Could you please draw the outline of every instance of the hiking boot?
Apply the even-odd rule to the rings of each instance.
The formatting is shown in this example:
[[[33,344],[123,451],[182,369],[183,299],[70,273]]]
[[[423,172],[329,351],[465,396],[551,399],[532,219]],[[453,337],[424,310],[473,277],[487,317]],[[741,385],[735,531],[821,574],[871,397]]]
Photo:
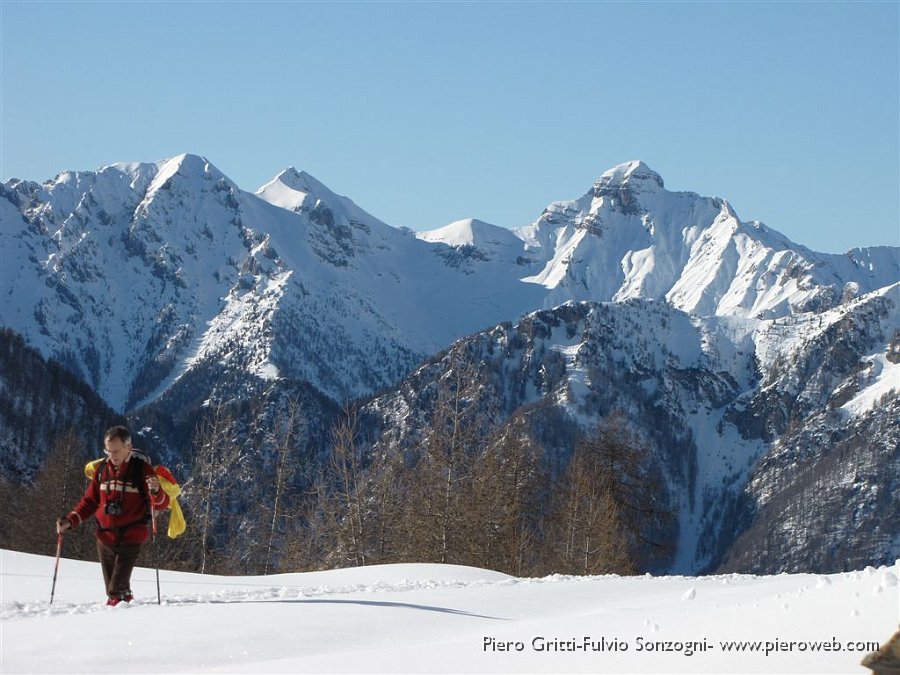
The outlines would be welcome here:
[[[134,598],[133,594],[129,593],[127,593],[122,597],[122,601],[127,602],[125,603],[130,603]]]
[[[117,597],[109,597],[107,601],[106,605],[109,606],[113,607],[117,605],[121,602],[121,598]]]

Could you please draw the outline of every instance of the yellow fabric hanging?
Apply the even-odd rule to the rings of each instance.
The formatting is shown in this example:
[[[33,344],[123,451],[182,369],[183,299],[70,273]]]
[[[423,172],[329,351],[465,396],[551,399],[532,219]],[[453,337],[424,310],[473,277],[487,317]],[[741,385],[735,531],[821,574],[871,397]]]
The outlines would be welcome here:
[[[161,470],[169,476],[157,474],[161,489],[169,496],[169,505],[170,513],[167,533],[169,537],[174,539],[183,533],[186,528],[186,522],[179,504],[177,498],[181,493],[181,487],[174,481],[174,477],[170,482],[171,473],[164,467],[156,467],[157,471]]]
[[[181,535],[186,529],[186,521],[177,499],[181,492],[181,488],[167,468],[159,465],[153,468],[162,489],[169,497],[169,506],[170,514],[167,534],[169,538],[175,538]],[[87,463],[84,468],[84,473],[89,480],[94,478],[98,465],[105,460],[101,458]]]
[[[86,476],[89,480],[92,480],[96,472],[97,466],[105,459],[101,458],[99,459],[93,460],[87,463],[84,468],[84,472]]]

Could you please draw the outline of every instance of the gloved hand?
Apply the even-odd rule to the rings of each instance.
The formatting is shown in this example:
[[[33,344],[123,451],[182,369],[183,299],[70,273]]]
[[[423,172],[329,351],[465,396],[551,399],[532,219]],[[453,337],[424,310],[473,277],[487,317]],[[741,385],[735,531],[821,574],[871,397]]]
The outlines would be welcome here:
[[[56,530],[58,534],[61,534],[68,530],[72,527],[71,521],[67,518],[63,517],[64,518],[59,518],[56,522]]]

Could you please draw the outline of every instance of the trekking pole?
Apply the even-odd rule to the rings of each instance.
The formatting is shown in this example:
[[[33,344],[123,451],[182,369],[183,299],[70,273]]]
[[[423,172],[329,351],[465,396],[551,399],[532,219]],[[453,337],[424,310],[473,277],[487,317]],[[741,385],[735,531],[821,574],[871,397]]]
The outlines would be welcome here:
[[[50,604],[52,604],[54,597],[57,578],[60,561],[63,539],[63,534],[58,532],[56,555],[54,571],[51,591]]]
[[[157,536],[156,509],[151,505],[152,537],[154,542],[155,556],[156,582],[157,588],[158,604],[161,604],[161,597],[159,573],[159,548]]]
[[[61,508],[62,511],[67,505],[68,480],[70,468],[71,452],[71,447],[67,444],[65,458],[66,458],[65,467],[63,475],[63,486]],[[52,604],[54,597],[57,578],[61,555],[63,539],[63,533],[58,532],[57,543],[56,557],[51,591],[50,604]]]

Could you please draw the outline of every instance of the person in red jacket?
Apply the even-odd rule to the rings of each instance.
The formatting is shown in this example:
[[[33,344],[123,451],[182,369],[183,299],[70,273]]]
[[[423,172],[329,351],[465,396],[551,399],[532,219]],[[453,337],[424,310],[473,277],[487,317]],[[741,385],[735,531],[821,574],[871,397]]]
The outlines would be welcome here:
[[[113,606],[122,601],[129,602],[134,598],[130,583],[131,574],[141,550],[150,533],[151,509],[162,510],[169,506],[169,497],[162,491],[152,465],[134,452],[129,431],[125,427],[115,426],[106,431],[104,442],[107,458],[98,465],[83,497],[68,515],[57,520],[57,532],[61,534],[80,525],[94,515],[97,521],[97,547],[108,598],[107,604]]]

